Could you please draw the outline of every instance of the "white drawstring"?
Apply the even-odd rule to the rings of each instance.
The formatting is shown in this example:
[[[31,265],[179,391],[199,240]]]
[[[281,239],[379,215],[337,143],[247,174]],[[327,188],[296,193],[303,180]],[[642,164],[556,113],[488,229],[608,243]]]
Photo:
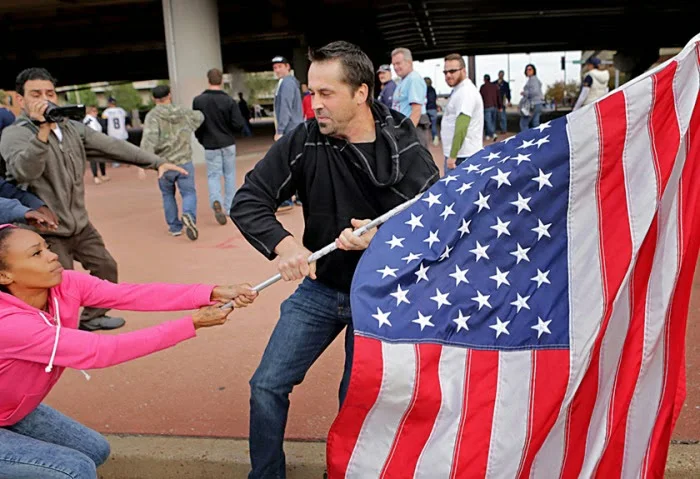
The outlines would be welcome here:
[[[57,349],[61,326],[59,306],[57,298],[53,297],[54,301],[55,311],[54,319],[56,324],[56,330],[54,344],[52,352],[49,363],[45,369],[45,372],[50,373],[53,367],[53,363]],[[47,325],[51,326],[51,324],[41,310],[39,313]]]
[[[54,320],[56,324],[56,330],[54,344],[51,355],[49,363],[45,369],[45,373],[50,373],[52,370],[55,357],[57,350],[60,333],[61,326],[59,304],[57,298],[53,298],[55,310]],[[51,327],[52,325],[45,315],[40,311],[39,313],[48,326]],[[85,376],[86,380],[90,380],[90,376],[85,370],[80,370],[83,374]]]

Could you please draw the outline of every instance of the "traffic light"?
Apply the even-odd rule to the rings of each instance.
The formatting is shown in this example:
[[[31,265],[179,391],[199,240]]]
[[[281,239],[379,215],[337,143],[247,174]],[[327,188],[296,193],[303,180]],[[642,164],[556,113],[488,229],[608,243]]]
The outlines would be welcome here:
[[[565,56],[561,56],[561,70],[565,70]]]

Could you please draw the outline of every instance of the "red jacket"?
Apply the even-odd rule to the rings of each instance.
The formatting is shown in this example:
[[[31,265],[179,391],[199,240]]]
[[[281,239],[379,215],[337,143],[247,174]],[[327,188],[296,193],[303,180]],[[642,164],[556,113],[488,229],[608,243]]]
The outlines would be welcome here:
[[[305,93],[302,99],[302,106],[304,119],[306,120],[316,117],[312,107],[311,97],[310,93]]]

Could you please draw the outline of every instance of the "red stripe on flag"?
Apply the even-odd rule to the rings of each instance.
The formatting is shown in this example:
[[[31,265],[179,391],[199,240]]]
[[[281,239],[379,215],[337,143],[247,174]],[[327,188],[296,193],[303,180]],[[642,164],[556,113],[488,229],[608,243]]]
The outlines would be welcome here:
[[[462,421],[457,439],[457,447],[454,457],[451,474],[451,478],[476,477],[485,477],[487,467],[499,371],[499,351],[477,351],[471,350],[467,359],[468,375],[465,388],[465,403],[462,409]]]
[[[540,350],[532,353],[532,382],[530,406],[530,412],[527,437],[523,459],[518,477],[523,478],[529,478],[535,456],[542,446],[557,418],[565,395],[569,378],[569,350]]]
[[[411,404],[398,428],[392,448],[380,477],[389,478],[399,478],[412,477],[422,450],[427,442],[440,409],[442,398],[439,374],[439,368],[442,346],[437,344],[420,344],[415,347],[418,366],[413,398]]]
[[[654,158],[656,162],[658,185],[658,198],[660,199],[670,176],[677,154],[680,143],[680,131],[676,111],[673,90],[673,80],[678,66],[677,62],[673,61],[661,71],[652,76],[653,86],[653,101],[650,119],[650,132]]]
[[[578,477],[583,462],[590,419],[597,399],[598,389],[600,353],[601,345],[612,311],[612,303],[631,261],[632,243],[628,217],[628,212],[623,163],[623,150],[625,143],[627,124],[625,96],[622,91],[599,102],[595,107],[598,120],[600,166],[597,187],[597,193],[601,258],[601,271],[603,282],[604,317],[591,354],[591,360],[585,375],[573,399],[570,411],[566,438],[564,462],[561,474],[563,478]]]
[[[350,380],[345,400],[339,412],[330,429],[327,442],[327,462],[328,478],[337,479],[344,477],[357,440],[367,415],[377,400],[382,382],[383,372],[383,366],[382,343],[378,340],[354,335],[354,354]]]
[[[663,477],[671,436],[685,399],[685,336],[691,290],[700,246],[700,237],[697,233],[700,228],[700,188],[695,184],[700,176],[700,97],[698,95],[686,137],[687,141],[687,156],[681,180],[679,211],[681,261],[678,281],[672,300],[670,317],[667,325],[666,344],[674,346],[666,348],[665,381],[656,422],[645,460],[644,477]]]
[[[633,272],[630,295],[630,309],[631,317],[615,381],[612,400],[608,412],[608,418],[606,444],[597,468],[596,477],[621,477],[629,409],[635,390],[641,367],[644,344],[648,287],[658,240],[658,213],[657,213],[642,244]]]

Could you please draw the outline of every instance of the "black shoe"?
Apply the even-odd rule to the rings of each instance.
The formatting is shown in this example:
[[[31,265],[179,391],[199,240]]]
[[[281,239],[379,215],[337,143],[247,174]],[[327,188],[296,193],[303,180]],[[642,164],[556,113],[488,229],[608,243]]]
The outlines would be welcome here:
[[[80,330],[88,331],[105,330],[111,330],[116,329],[121,327],[125,324],[125,320],[123,318],[115,317],[105,315],[89,320],[80,322],[79,327]]]
[[[193,241],[198,238],[198,230],[195,223],[193,217],[188,213],[184,213],[182,219],[182,221],[185,227],[185,231],[188,238]]]
[[[225,225],[227,221],[226,215],[224,213],[221,205],[219,201],[214,201],[213,206],[216,221],[221,225]]]

